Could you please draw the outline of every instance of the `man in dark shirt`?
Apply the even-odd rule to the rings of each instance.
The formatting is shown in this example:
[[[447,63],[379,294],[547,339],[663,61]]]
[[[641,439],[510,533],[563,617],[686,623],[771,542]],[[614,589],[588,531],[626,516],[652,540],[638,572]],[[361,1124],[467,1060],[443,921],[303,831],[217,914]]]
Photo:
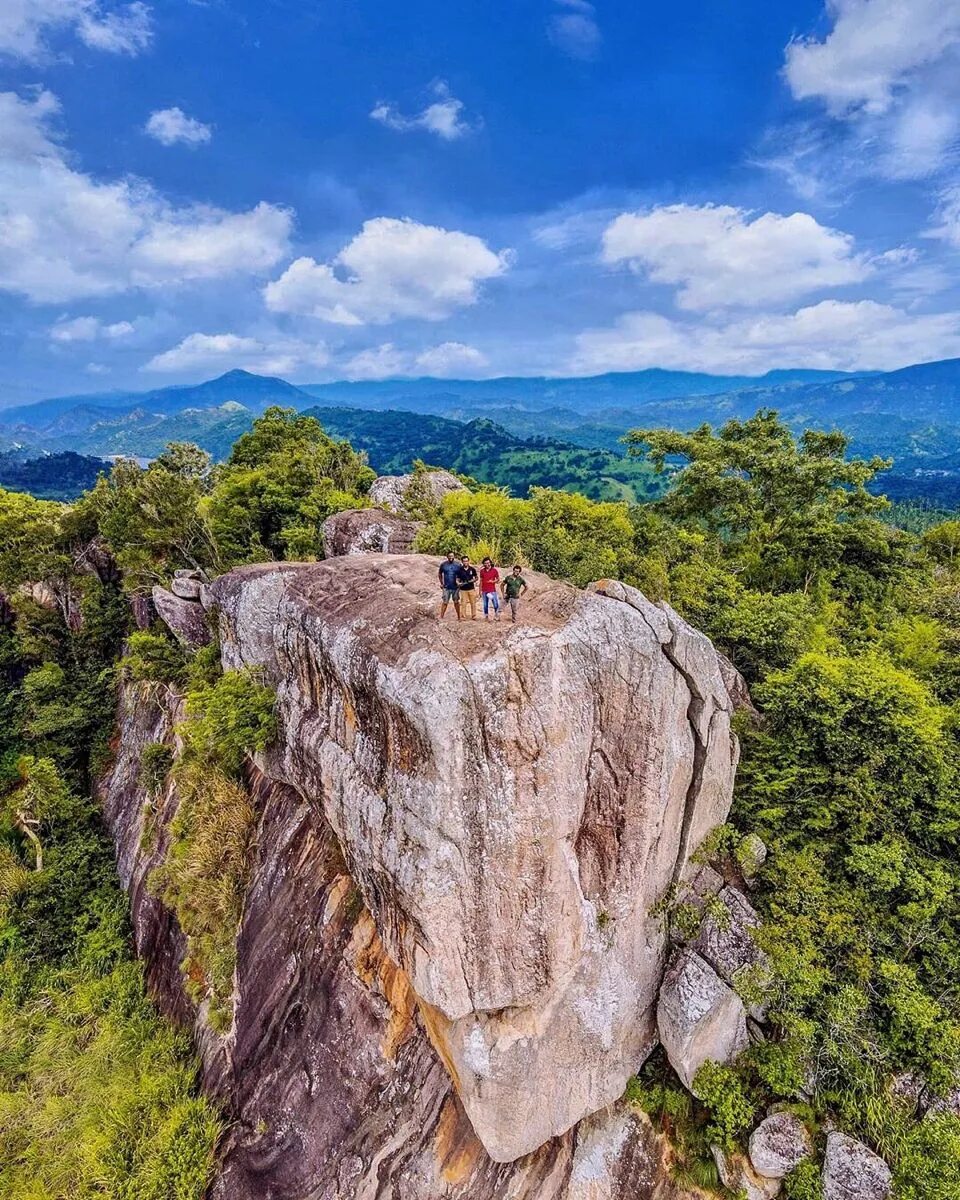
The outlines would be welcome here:
[[[527,584],[521,573],[522,569],[519,565],[515,565],[512,574],[506,577],[503,582],[503,594],[509,605],[511,613],[511,621],[516,622],[520,598],[528,589]]]
[[[443,619],[449,604],[452,600],[458,622],[461,618],[458,577],[462,569],[462,564],[457,561],[453,552],[448,552],[445,561],[440,564],[438,571],[438,578],[442,594],[441,606],[439,612],[439,618]]]
[[[468,556],[464,555],[461,559],[461,568],[457,577],[460,601],[469,607],[471,619],[477,620],[476,603],[476,586],[478,578],[478,572],[472,565]]]

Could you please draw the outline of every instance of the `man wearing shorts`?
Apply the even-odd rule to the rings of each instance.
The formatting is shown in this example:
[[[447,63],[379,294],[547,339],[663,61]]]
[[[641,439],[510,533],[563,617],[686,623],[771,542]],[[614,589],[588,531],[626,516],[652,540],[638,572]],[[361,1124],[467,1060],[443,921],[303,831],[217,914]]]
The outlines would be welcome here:
[[[476,603],[476,588],[478,577],[478,572],[471,564],[468,556],[464,555],[461,559],[461,568],[457,576],[460,602],[470,608],[470,619],[477,620]]]
[[[500,615],[498,591],[498,586],[500,578],[499,572],[489,557],[483,560],[480,572],[481,593],[485,620],[489,620],[489,607],[492,603],[496,620],[500,621]]]
[[[442,598],[439,613],[439,619],[443,619],[449,604],[452,600],[458,622],[461,618],[458,579],[459,574],[462,568],[461,563],[457,561],[453,552],[448,552],[445,561],[440,564],[438,571],[438,578],[442,594]]]
[[[527,585],[521,574],[522,567],[515,565],[512,574],[507,576],[503,582],[503,594],[509,604],[511,612],[511,621],[516,622],[520,598],[528,589]]]

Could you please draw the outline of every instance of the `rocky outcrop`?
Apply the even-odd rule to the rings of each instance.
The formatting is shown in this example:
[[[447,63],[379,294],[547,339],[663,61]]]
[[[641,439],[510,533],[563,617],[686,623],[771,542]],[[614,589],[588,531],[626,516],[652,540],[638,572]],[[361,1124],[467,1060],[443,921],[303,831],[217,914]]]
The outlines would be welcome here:
[[[163,587],[157,585],[152,588],[152,601],[158,615],[182,645],[193,650],[210,643],[211,633],[203,607],[198,601],[186,599]]]
[[[707,1062],[728,1063],[748,1046],[745,1009],[740,997],[726,985],[711,966],[695,951],[687,949],[677,953],[665,975],[660,990],[657,1011],[657,1025],[660,1039],[671,1065],[687,1089],[696,1094],[695,1077],[700,1068]]]
[[[839,1132],[830,1132],[827,1137],[825,1156],[822,1173],[822,1181],[824,1200],[887,1200],[892,1191],[892,1174],[886,1163],[861,1142]]]
[[[321,528],[324,556],[328,558],[365,553],[382,553],[405,554],[411,551],[420,524],[379,509],[360,509],[337,512],[325,520]]]
[[[258,667],[277,690],[281,737],[250,769],[258,813],[257,851],[238,941],[235,1018],[229,1037],[216,1038],[184,997],[176,965],[183,949],[172,919],[141,886],[177,802],[169,790],[150,810],[162,833],[143,841],[145,793],[135,769],[144,743],[169,738],[175,721],[129,695],[116,763],[102,790],[150,979],[169,1010],[195,1022],[204,1053],[207,1087],[224,1097],[233,1120],[220,1195],[231,1200],[379,1197],[386,1179],[396,1200],[678,1197],[662,1161],[663,1149],[644,1118],[615,1103],[655,1041],[657,996],[667,953],[665,922],[651,911],[686,869],[690,853],[729,808],[737,750],[730,726],[732,706],[711,645],[671,612],[612,582],[585,593],[528,572],[530,591],[520,626],[440,625],[436,620],[436,560],[373,554],[307,565],[275,564],[236,570],[203,590],[204,602],[218,610],[225,667]]]
[[[806,1126],[795,1114],[788,1112],[773,1113],[763,1120],[752,1133],[749,1140],[749,1158],[754,1170],[760,1175],[775,1180],[781,1179],[802,1162],[813,1155],[813,1143]]]
[[[721,978],[732,987],[746,983],[753,986],[759,993],[770,972],[768,956],[756,944],[755,934],[761,923],[756,912],[740,891],[728,885],[717,894],[721,908],[720,916],[707,912],[692,946],[714,969]],[[766,1015],[764,1005],[758,1001],[749,1006],[750,1015],[756,1020],[764,1020]]]
[[[200,600],[202,588],[206,580],[202,572],[195,569],[185,568],[175,570],[170,589],[177,596],[183,599],[196,601]]]
[[[370,503],[396,513],[406,512],[410,501],[415,498],[437,506],[449,492],[469,490],[453,474],[445,470],[431,470],[424,473],[379,477],[372,484],[369,493]]]

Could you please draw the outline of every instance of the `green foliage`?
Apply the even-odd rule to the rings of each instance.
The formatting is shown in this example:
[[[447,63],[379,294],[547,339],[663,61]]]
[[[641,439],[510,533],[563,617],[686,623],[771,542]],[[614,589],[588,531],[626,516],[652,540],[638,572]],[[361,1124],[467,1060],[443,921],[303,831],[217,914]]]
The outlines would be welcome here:
[[[264,749],[276,735],[275,696],[248,671],[238,671],[214,676],[211,682],[199,671],[187,696],[187,719],[178,729],[185,750],[173,767],[178,800],[177,810],[169,828],[169,843],[164,861],[150,875],[149,886],[174,912],[187,940],[187,955],[182,965],[190,995],[197,1001],[209,1000],[209,1019],[215,1030],[226,1031],[231,1021],[237,932],[249,874],[255,815],[251,800],[239,777],[245,755]]]
[[[186,677],[187,655],[179,643],[166,631],[157,627],[156,631],[137,630],[129,635],[125,654],[120,665],[126,676],[134,682],[179,683]]]
[[[193,688],[187,695],[188,720],[181,728],[189,757],[217,764],[229,777],[238,778],[244,755],[262,750],[276,737],[275,695],[270,689],[262,685],[255,674],[247,670],[226,672],[212,684],[202,684]]]
[[[208,470],[209,460],[194,447],[174,443],[145,469],[126,459],[119,460],[107,476],[101,476],[96,485],[76,506],[77,518],[91,523],[108,543],[123,574],[124,586],[131,591],[145,593],[156,583],[167,585],[175,567],[211,568],[217,566],[221,557],[199,503],[209,487]]]
[[[761,410],[749,420],[730,420],[717,434],[706,424],[690,434],[659,430],[636,430],[624,440],[662,471],[668,457],[678,456],[687,461],[660,507],[675,521],[700,525],[723,542],[727,553],[737,559],[746,586],[771,591],[806,587],[819,576],[868,565],[873,573],[882,570],[894,532],[872,519],[886,504],[865,489],[877,471],[890,464],[881,459],[846,460],[847,438],[840,432],[807,431],[798,441],[772,411]]]
[[[187,940],[187,957],[182,965],[190,994],[196,1000],[210,999],[210,1023],[220,1031],[229,1027],[236,951],[235,942],[250,865],[250,845],[254,824],[254,812],[248,795],[242,785],[228,777],[212,763],[195,760],[179,765],[176,771],[178,809],[169,829],[170,843],[165,860],[150,876],[149,886],[175,913]]]
[[[471,493],[455,492],[445,496],[440,512],[418,536],[417,547],[424,552],[445,553],[451,546],[457,553],[468,553],[477,561],[487,554],[500,564],[519,562],[551,575],[581,585],[605,577],[633,580],[640,561],[634,549],[633,530],[626,505],[612,503],[596,504],[574,494],[533,489],[529,500],[512,499],[502,492]]]
[[[26,581],[49,581],[52,586],[59,585],[69,570],[70,558],[63,537],[64,506],[53,502],[37,500],[30,495],[6,491],[0,488],[0,588],[9,591]]]
[[[141,755],[140,770],[140,777],[151,796],[155,796],[161,789],[174,761],[174,753],[170,747],[162,743],[150,743],[144,747]]]
[[[41,500],[68,501],[76,499],[86,490],[94,486],[99,475],[107,465],[102,459],[78,454],[72,451],[47,454],[24,460],[20,452],[0,453],[0,487],[13,491],[25,492]]]
[[[783,1194],[786,1200],[823,1200],[823,1192],[820,1168],[813,1162],[808,1160],[801,1163],[785,1177]]]
[[[202,1200],[211,1172],[220,1123],[206,1102],[194,1098],[195,1074],[187,1042],[160,1021],[145,998],[140,968],[126,958],[122,936],[110,949],[116,961],[99,971],[86,962],[52,975],[23,1003],[8,995],[0,997],[0,1193],[8,1200],[35,1200],[40,1197],[109,1197],[115,1200]]]
[[[735,1148],[739,1136],[750,1127],[756,1112],[755,1104],[748,1097],[741,1078],[734,1068],[707,1061],[698,1071],[693,1082],[693,1091],[709,1111],[710,1121],[706,1132],[710,1143],[718,1145],[727,1152]]]
[[[126,900],[119,887],[112,847],[89,793],[90,780],[105,755],[115,704],[115,665],[127,628],[127,610],[118,587],[76,567],[78,541],[92,534],[76,514],[27,500],[19,503],[21,532],[7,528],[20,566],[8,557],[4,587],[28,578],[47,582],[55,597],[51,609],[15,593],[16,610],[0,609],[0,872],[0,1194],[11,1200],[102,1197],[106,1200],[202,1200],[209,1180],[221,1124],[210,1105],[196,1098],[196,1069],[188,1044],[159,1018],[146,998],[141,968],[131,959]],[[15,508],[0,501],[5,519]]]
[[[215,469],[213,489],[202,505],[225,565],[285,558],[314,559],[322,557],[321,525],[329,515],[346,508],[358,507],[375,476],[361,455],[356,454],[347,442],[332,441],[314,418],[297,415],[294,410],[272,407],[255,422],[251,430],[238,439],[226,464]]]

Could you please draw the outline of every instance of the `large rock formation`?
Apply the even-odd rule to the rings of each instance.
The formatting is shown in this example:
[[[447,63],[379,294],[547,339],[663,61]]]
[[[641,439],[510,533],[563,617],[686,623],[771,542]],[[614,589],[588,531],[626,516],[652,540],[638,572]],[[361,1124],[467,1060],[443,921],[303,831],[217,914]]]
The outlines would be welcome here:
[[[440,504],[444,496],[451,492],[468,490],[451,472],[444,470],[430,470],[421,474],[412,474],[378,477],[370,487],[369,498],[372,504],[397,513],[406,511],[414,491],[418,493],[415,499],[436,505]]]
[[[405,554],[410,552],[420,525],[381,509],[359,509],[338,512],[326,519],[321,528],[324,556],[328,558],[354,554],[379,553]]]
[[[210,1088],[224,1096],[235,1121],[226,1156],[221,1196],[294,1200],[380,1196],[385,1179],[397,1200],[679,1197],[662,1164],[662,1147],[642,1117],[614,1103],[654,1043],[656,1003],[667,951],[666,923],[652,912],[707,831],[727,816],[737,755],[729,698],[710,642],[632,589],[606,582],[584,593],[532,573],[523,625],[437,623],[436,561],[426,557],[369,555],[308,565],[274,564],[232,571],[202,593],[218,611],[225,667],[259,667],[277,690],[281,736],[251,769],[259,824],[251,882],[239,935],[235,1020],[227,1038],[216,1038],[183,994],[177,966],[183,944],[172,918],[142,885],[165,840],[141,841],[144,800],[136,765],[146,742],[169,740],[175,715],[126,695],[117,761],[102,790],[150,979],[169,1011],[196,1022]],[[176,808],[169,790],[152,811],[162,830]]]

